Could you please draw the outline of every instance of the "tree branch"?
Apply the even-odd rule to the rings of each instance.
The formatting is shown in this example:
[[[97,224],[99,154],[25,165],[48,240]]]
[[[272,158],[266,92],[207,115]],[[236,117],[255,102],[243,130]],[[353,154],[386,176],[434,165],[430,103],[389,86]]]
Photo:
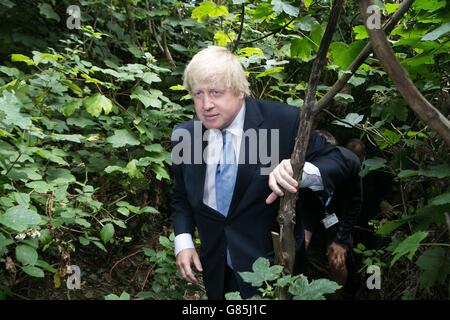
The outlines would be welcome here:
[[[382,63],[385,69],[401,94],[411,108],[419,117],[423,121],[430,127],[437,132],[450,148],[450,121],[441,114],[420,92],[416,87],[410,78],[407,72],[397,59],[393,50],[389,43],[383,30],[374,28],[367,28],[370,37],[370,41],[373,47],[375,53]],[[360,0],[360,9],[365,22],[369,17],[367,11],[368,6],[373,4],[373,0]]]
[[[241,43],[245,45],[253,43],[266,38],[277,33],[282,31],[283,30],[291,23],[296,19],[299,17],[293,17],[291,20],[281,27],[280,27],[265,35],[261,37],[256,39],[243,42]]]
[[[347,69],[346,71],[336,82],[330,89],[316,104],[313,110],[315,114],[319,112],[333,99],[336,94],[338,94],[347,83],[354,74],[365,61],[372,51],[372,47],[370,41],[361,51]],[[414,0],[404,0],[398,9],[384,25],[383,28],[386,34],[389,34],[408,10],[411,6]]]
[[[308,84],[308,89],[306,95],[305,102],[301,109],[299,126],[294,149],[291,157],[291,161],[294,173],[294,177],[301,185],[301,178],[306,152],[311,134],[314,117],[312,110],[315,103],[316,90],[326,61],[326,55],[335,30],[340,12],[343,6],[344,0],[336,0],[332,6],[328,23],[312,68]],[[284,272],[288,274],[292,274],[295,260],[295,237],[294,233],[295,219],[295,211],[298,193],[287,193],[281,200],[280,207],[277,219],[280,226],[280,241],[281,253],[276,258],[278,263],[281,263],[284,267]],[[287,299],[289,296],[287,289],[280,291],[280,299]]]
[[[242,3],[241,11],[241,15],[240,26],[239,33],[234,45],[233,49],[232,50],[233,54],[237,50],[241,37],[243,29],[244,24],[245,12],[245,5],[246,4]]]

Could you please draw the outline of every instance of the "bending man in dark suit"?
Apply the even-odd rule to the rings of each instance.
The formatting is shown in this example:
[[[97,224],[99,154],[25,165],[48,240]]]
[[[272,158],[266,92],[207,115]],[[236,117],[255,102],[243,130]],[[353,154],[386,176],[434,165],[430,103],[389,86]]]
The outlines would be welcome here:
[[[266,199],[271,193],[268,183],[268,175],[281,159],[290,159],[298,129],[299,113],[297,108],[276,102],[254,100],[249,97],[249,85],[238,59],[223,47],[209,47],[196,54],[186,68],[184,76],[184,86],[190,93],[194,101],[197,118],[175,127],[172,136],[172,154],[173,192],[171,204],[172,218],[175,234],[175,250],[177,265],[183,277],[194,283],[198,282],[192,267],[202,273],[208,299],[223,299],[226,292],[239,291],[245,298],[257,293],[257,289],[243,281],[237,272],[250,271],[256,258],[263,257],[274,260],[271,232],[278,229],[276,219],[279,202],[272,199],[266,203]],[[340,152],[313,132],[307,154],[302,187],[310,187],[313,191],[324,190],[333,190],[333,173],[338,163],[343,161]],[[201,244],[199,256],[192,241],[196,228],[199,235]],[[304,238],[302,226],[298,223],[296,231],[300,249]]]

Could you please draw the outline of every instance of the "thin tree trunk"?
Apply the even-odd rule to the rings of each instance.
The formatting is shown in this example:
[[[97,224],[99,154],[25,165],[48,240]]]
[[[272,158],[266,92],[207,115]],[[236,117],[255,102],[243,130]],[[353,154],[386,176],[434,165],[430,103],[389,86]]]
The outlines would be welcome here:
[[[395,85],[411,108],[419,117],[423,121],[431,128],[436,131],[450,148],[450,121],[441,114],[420,92],[416,87],[410,78],[407,72],[403,67],[395,56],[394,52],[387,40],[385,34],[381,28],[368,28],[366,26],[374,52],[381,62]],[[369,16],[367,12],[367,7],[375,3],[371,0],[360,0],[360,8],[364,21],[368,21]]]
[[[304,105],[301,107],[299,127],[291,160],[294,173],[294,178],[301,183],[301,177],[306,153],[314,119],[313,108],[316,101],[315,97],[318,83],[326,61],[326,55],[335,30],[340,12],[343,6],[344,0],[336,0],[333,4],[326,30],[323,37],[315,60],[311,71]],[[294,233],[295,221],[295,211],[297,199],[297,194],[287,193],[281,200],[280,207],[277,220],[280,226],[280,251],[276,257],[277,263],[283,265],[285,274],[292,274],[295,260],[295,237]],[[289,299],[289,294],[286,288],[282,288],[279,292],[279,299]]]
[[[318,101],[314,107],[314,113],[317,113],[327,106],[329,102],[333,99],[336,94],[340,92],[354,74],[365,61],[372,51],[372,47],[370,41],[361,51],[351,64],[349,66],[346,71],[336,82],[324,96]],[[383,29],[387,35],[389,34],[408,10],[411,6],[414,0],[404,0],[398,9],[386,23],[384,24]]]

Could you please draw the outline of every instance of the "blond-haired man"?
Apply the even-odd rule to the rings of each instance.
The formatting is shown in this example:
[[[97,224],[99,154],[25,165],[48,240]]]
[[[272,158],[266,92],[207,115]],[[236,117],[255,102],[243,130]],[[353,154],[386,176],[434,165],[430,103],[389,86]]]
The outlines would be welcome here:
[[[225,48],[212,46],[197,53],[186,67],[184,75],[184,85],[191,95],[195,106],[196,118],[175,127],[172,136],[173,149],[172,154],[173,192],[171,205],[175,239],[175,250],[177,265],[183,277],[195,284],[198,280],[193,269],[202,273],[208,299],[223,299],[226,292],[239,291],[245,298],[257,293],[257,289],[242,280],[238,272],[251,271],[252,263],[259,257],[273,258],[271,231],[277,229],[276,217],[279,205],[277,200],[268,205],[265,200],[271,193],[268,183],[268,172],[283,159],[290,158],[297,133],[299,116],[297,108],[276,102],[251,99],[249,85],[239,59]],[[309,146],[302,187],[308,187],[315,191],[326,190],[332,186],[332,177],[328,177],[328,172],[341,158],[338,151],[317,134],[313,134]],[[302,249],[303,231],[301,224],[297,224],[298,247]],[[201,245],[198,255],[192,240],[197,229]]]

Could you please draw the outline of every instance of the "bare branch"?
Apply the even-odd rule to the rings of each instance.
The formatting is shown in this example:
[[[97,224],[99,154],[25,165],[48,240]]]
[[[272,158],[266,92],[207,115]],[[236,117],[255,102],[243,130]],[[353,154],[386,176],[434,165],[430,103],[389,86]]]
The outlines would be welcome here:
[[[327,52],[335,30],[340,12],[343,6],[344,0],[336,0],[333,4],[326,30],[322,39],[317,56],[314,62],[310,76],[305,101],[300,113],[300,121],[294,149],[291,157],[291,161],[294,172],[294,178],[301,183],[301,176],[305,159],[306,152],[311,133],[314,117],[312,110],[315,103],[315,97],[318,84],[325,64]],[[278,222],[280,225],[280,241],[281,253],[277,257],[277,261],[281,261],[284,267],[284,273],[292,274],[295,260],[295,238],[294,234],[295,218],[295,210],[297,199],[297,193],[287,193],[281,200],[278,218]],[[283,292],[280,296],[282,299],[288,297],[288,292]]]
[[[374,28],[367,28],[373,48],[375,53],[382,63],[385,69],[405,100],[422,121],[423,121],[430,127],[437,132],[450,148],[450,121],[441,114],[420,92],[416,87],[410,78],[407,72],[397,59],[393,50],[389,43],[383,30]],[[367,7],[373,4],[373,0],[360,0],[360,10],[366,22],[368,18]]]
[[[245,5],[246,4],[242,3],[241,11],[241,15],[240,26],[239,33],[234,45],[233,49],[232,50],[233,53],[236,52],[237,49],[239,45],[243,29],[244,24],[245,12]]]
[[[338,94],[347,83],[354,74],[365,61],[372,51],[372,47],[370,41],[361,51],[347,69],[346,71],[336,82],[324,96],[318,101],[314,107],[314,113],[318,113],[333,99],[336,94]],[[384,25],[383,28],[386,34],[389,34],[394,28],[406,12],[408,11],[414,0],[404,0],[396,12],[392,16]]]

